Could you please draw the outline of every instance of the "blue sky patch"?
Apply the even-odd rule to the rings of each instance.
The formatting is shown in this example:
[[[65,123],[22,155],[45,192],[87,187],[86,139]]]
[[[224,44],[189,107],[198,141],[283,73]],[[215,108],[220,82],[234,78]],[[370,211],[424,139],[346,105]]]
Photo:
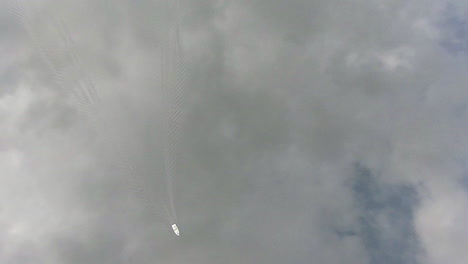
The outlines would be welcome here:
[[[440,26],[442,33],[442,38],[440,44],[450,53],[454,55],[468,55],[468,18],[457,13],[457,8],[453,5],[448,5],[444,13]]]
[[[371,264],[385,264],[418,263],[417,259],[420,252],[420,247],[414,225],[414,211],[418,203],[418,196],[416,190],[411,185],[391,185],[380,182],[378,178],[367,168],[359,164],[356,164],[351,186],[354,194],[354,198],[358,206],[360,212],[359,223],[359,234],[368,253]]]

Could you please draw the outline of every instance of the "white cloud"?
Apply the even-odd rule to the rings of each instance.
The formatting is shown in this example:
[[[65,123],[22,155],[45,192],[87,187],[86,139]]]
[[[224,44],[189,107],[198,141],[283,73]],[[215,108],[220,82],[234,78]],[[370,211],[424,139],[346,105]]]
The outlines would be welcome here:
[[[176,178],[176,203],[180,218],[181,240],[171,240],[170,227],[155,222],[154,214],[130,198],[124,172],[112,169],[107,163],[111,155],[108,144],[92,137],[62,100],[66,94],[53,84],[50,74],[28,47],[18,46],[25,58],[2,60],[0,69],[14,91],[0,94],[0,164],[1,228],[6,231],[1,241],[9,247],[5,260],[32,245],[47,244],[33,251],[37,258],[73,263],[128,263],[130,258],[142,262],[209,263],[220,262],[304,263],[312,259],[321,263],[370,263],[389,250],[384,246],[374,249],[366,239],[359,217],[365,217],[377,223],[366,232],[377,232],[382,241],[398,242],[404,232],[394,227],[414,228],[425,254],[420,263],[460,263],[468,257],[462,247],[466,244],[467,194],[457,183],[463,172],[460,160],[466,160],[466,115],[454,115],[454,109],[468,100],[466,63],[452,56],[439,45],[442,29],[437,27],[446,1],[354,1],[347,3],[340,1],[205,1],[184,1],[183,40],[189,60],[190,84],[188,95],[190,101],[186,171]],[[160,162],[155,141],[159,130],[156,116],[159,112],[158,2],[141,1],[129,3],[101,0],[76,3],[51,1],[40,2],[35,25],[50,47],[60,47],[48,22],[50,14],[61,14],[73,33],[74,47],[104,98],[103,108],[113,121],[113,136],[120,138],[138,164],[139,171],[148,186],[156,186]],[[390,211],[402,209],[386,200],[398,195],[366,198],[382,203],[383,211],[366,209],[350,186],[355,161],[370,169],[377,188],[412,185],[418,192],[420,207],[410,206],[401,226],[395,224]],[[10,77],[14,75],[9,64],[17,64],[16,70],[26,72],[20,81]],[[11,51],[12,40],[3,45],[1,51]]]
[[[416,221],[418,232],[424,244],[428,256],[427,263],[452,263],[459,264],[464,263],[468,256],[464,245],[468,244],[468,231],[465,224],[468,214],[468,201],[466,191],[460,190],[460,186],[447,186],[445,189],[438,186],[431,189],[431,196],[427,198],[418,213],[418,217]],[[438,175],[443,178],[446,175]]]

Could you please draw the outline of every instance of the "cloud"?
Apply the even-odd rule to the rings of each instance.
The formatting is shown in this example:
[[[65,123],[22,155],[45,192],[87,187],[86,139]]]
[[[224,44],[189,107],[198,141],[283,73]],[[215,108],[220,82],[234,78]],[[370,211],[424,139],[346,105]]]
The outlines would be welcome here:
[[[100,111],[107,123],[96,125],[106,133],[96,134],[70,105],[69,86],[58,86],[37,50],[13,15],[2,9],[0,47],[3,59],[0,66],[0,127],[0,229],[0,260],[7,263],[28,263],[32,260],[47,263],[219,263],[305,263],[461,263],[465,259],[466,229],[463,224],[468,198],[460,179],[466,176],[466,83],[466,60],[455,57],[447,44],[464,23],[440,24],[455,15],[447,14],[446,1],[354,1],[347,3],[340,1],[181,1],[181,35],[188,63],[189,74],[186,98],[187,120],[183,165],[176,176],[174,193],[181,237],[174,237],[170,228],[158,214],[167,202],[160,138],[160,95],[159,36],[163,1],[58,1],[46,0],[23,4],[31,15],[34,31],[64,69],[69,66],[68,53],[74,51],[102,97]],[[150,193],[152,208],[132,194],[127,182],[130,172],[113,167],[117,140],[138,168],[135,174]],[[74,45],[65,47],[53,23],[53,17],[61,17],[70,30]],[[84,78],[73,70],[66,70],[67,78]],[[457,10],[465,10],[462,1],[454,1]]]

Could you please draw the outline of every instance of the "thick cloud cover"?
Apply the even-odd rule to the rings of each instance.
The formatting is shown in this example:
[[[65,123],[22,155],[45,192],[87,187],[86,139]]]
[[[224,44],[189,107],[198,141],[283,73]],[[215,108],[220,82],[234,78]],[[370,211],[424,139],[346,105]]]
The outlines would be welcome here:
[[[161,0],[129,1],[61,1],[20,1],[30,15],[34,31],[56,57],[67,55],[53,22],[55,16],[63,19],[75,44],[72,48],[95,83],[102,98],[102,111],[109,120],[106,132],[96,134],[69,104],[68,87],[57,86],[42,57],[17,18],[2,4],[0,16],[0,263],[29,263],[398,263],[463,264],[467,258],[468,230],[464,224],[468,219],[467,121],[468,83],[468,6],[465,1],[419,0],[404,1],[268,0],[214,1],[181,1],[181,36],[189,68],[186,91],[187,124],[185,129],[184,158],[175,181],[174,194],[181,235],[178,239],[161,217],[133,195],[127,184],[128,172],[112,166],[114,145],[121,144],[137,166],[137,173],[161,210],[168,201],[164,189],[163,159],[160,144],[160,63],[159,59]]]

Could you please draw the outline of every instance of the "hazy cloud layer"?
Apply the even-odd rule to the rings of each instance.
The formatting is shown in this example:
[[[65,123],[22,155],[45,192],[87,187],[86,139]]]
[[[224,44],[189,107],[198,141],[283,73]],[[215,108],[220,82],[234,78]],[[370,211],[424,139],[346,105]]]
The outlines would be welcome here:
[[[150,192],[152,201],[162,211],[167,202],[160,137],[160,41],[162,1],[59,1],[23,1],[32,22],[32,29],[66,70],[70,65],[64,56],[75,51],[102,97],[101,113],[108,121],[97,125],[98,134],[80,117],[70,104],[69,87],[56,85],[52,74],[19,21],[4,5],[0,5],[0,256],[1,263],[368,263],[395,263],[464,264],[467,258],[468,230],[464,224],[468,218],[468,141],[467,90],[468,5],[461,1],[424,0],[400,1],[317,1],[311,0],[181,1],[181,35],[189,70],[186,92],[187,121],[183,164],[175,178],[174,194],[181,235],[178,239],[161,217],[133,195],[127,184],[129,172],[114,167],[116,141],[124,148],[137,167],[136,175]],[[75,44],[69,48],[65,47],[55,26],[56,17],[64,20]]]

